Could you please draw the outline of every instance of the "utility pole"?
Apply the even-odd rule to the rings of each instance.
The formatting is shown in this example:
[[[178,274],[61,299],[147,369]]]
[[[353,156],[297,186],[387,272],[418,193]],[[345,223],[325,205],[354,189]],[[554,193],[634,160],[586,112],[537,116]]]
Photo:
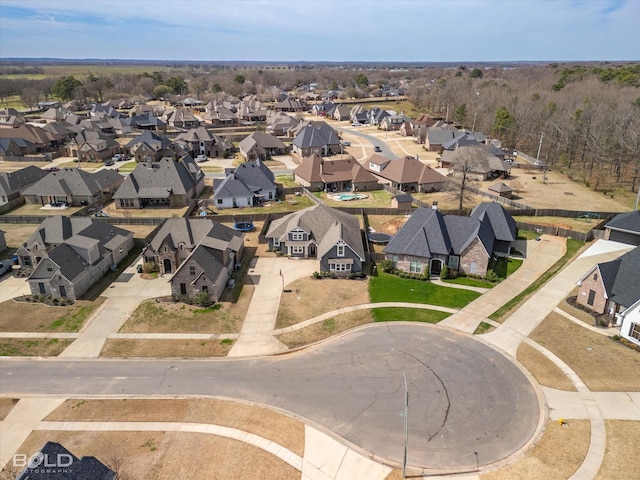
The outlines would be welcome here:
[[[404,419],[404,448],[403,471],[403,478],[407,478],[406,473],[408,454],[408,395],[408,391],[406,374],[407,373],[403,372],[405,391]]]
[[[538,164],[539,160],[541,149],[542,144],[544,136],[544,131],[541,135],[539,143],[539,145],[536,158],[536,164],[537,162]]]

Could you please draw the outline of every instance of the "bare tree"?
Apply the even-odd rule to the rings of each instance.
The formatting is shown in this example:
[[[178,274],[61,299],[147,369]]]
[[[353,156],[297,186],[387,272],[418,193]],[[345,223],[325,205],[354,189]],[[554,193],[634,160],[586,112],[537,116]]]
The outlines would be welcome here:
[[[473,172],[478,171],[480,166],[484,163],[486,155],[484,147],[460,147],[456,152],[456,157],[452,167],[454,179],[452,183],[452,197],[458,200],[459,209],[462,209],[465,200],[469,200],[470,195],[468,189],[474,183],[475,179]]]

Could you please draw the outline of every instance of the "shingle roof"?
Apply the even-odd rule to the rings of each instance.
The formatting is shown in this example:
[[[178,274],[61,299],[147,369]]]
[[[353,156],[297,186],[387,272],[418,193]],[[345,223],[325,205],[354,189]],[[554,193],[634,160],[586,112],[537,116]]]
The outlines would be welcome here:
[[[617,215],[610,221],[604,227],[616,230],[621,230],[629,232],[640,233],[640,210],[631,212],[623,213]]]
[[[281,218],[274,220],[271,224],[266,236],[270,238],[278,238],[285,242],[287,233],[298,227],[311,234],[312,238],[318,243],[318,257],[323,255],[336,243],[332,240],[339,236],[360,258],[364,259],[364,248],[358,219],[353,215],[319,204],[293,213]]]
[[[445,224],[444,217],[438,210],[423,208],[418,208],[384,248],[384,253],[408,255],[430,258],[434,254],[449,255],[452,251],[452,244]]]
[[[35,183],[45,177],[48,173],[48,172],[34,166],[29,166],[10,173],[0,172],[0,195],[8,196],[9,194],[23,189]]]
[[[437,183],[443,183],[448,182],[447,178],[432,168],[413,157],[405,157],[400,159],[388,161],[379,173],[375,173],[380,176],[398,183],[411,183],[416,182],[422,185]],[[376,161],[373,157],[368,162]]]
[[[615,260],[598,264],[608,298],[616,303],[625,307],[629,307],[640,299],[640,247],[637,247]]]
[[[140,162],[133,171],[125,180],[114,195],[113,199],[130,198],[153,198],[157,195],[163,194],[160,198],[166,198],[167,191],[177,195],[184,195],[193,190],[204,176],[204,174],[188,155],[180,161],[176,161],[171,158],[163,158],[157,162]]]
[[[55,215],[46,218],[26,242],[26,246],[32,246],[35,242],[43,245],[58,244],[62,243],[68,238],[82,231],[91,225],[94,220],[86,217],[74,217]]]
[[[118,173],[112,170],[101,170],[91,173],[75,168],[65,168],[55,172],[50,172],[44,177],[24,190],[24,195],[54,196],[94,196],[99,194],[107,187],[113,187],[122,181],[123,177]]]
[[[488,216],[497,239],[503,241],[515,241],[517,234],[517,226],[515,221],[512,216],[508,213],[500,203],[494,202],[483,202],[474,208],[471,213],[471,217],[481,219],[485,216]]]
[[[323,147],[327,145],[339,145],[340,140],[335,130],[324,122],[311,122],[302,128],[292,142],[292,144],[299,148]]]
[[[376,182],[376,177],[360,165],[357,161],[352,158],[337,160],[327,160],[316,154],[303,158],[302,163],[295,169],[293,173],[308,182],[312,183],[319,182],[330,183],[344,181],[351,181],[356,183],[367,182]]]
[[[16,480],[114,480],[117,474],[111,470],[93,456],[85,456],[78,458],[60,444],[55,442],[48,442],[39,450],[43,454],[42,459],[47,459],[49,464],[54,463],[48,469],[40,463],[33,464],[31,468],[26,468]],[[65,465],[70,460],[72,464],[65,467],[54,468],[57,459],[63,459]]]
[[[242,238],[242,234],[224,225],[217,223],[210,219],[200,218],[189,219],[187,218],[178,218],[174,219],[167,219],[150,243],[151,250],[157,251],[165,240],[170,246],[175,247],[181,243],[185,244],[186,248],[193,248],[207,237],[219,239],[232,243],[235,238]]]

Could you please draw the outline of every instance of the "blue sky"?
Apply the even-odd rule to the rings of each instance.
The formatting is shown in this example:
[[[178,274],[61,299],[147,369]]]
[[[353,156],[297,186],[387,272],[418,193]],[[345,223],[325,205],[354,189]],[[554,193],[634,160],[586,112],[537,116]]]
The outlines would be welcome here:
[[[0,57],[114,58],[123,59],[229,61],[398,61],[419,62],[504,61],[508,60],[537,61],[640,60],[640,0],[384,0],[272,0],[0,0]]]

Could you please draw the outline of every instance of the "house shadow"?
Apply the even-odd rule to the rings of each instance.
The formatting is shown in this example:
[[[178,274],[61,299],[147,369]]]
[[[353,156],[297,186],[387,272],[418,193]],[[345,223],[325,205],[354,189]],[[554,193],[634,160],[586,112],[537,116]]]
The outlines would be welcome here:
[[[516,239],[512,244],[510,255],[510,257],[518,257],[527,258],[527,251],[528,241],[525,239]]]

